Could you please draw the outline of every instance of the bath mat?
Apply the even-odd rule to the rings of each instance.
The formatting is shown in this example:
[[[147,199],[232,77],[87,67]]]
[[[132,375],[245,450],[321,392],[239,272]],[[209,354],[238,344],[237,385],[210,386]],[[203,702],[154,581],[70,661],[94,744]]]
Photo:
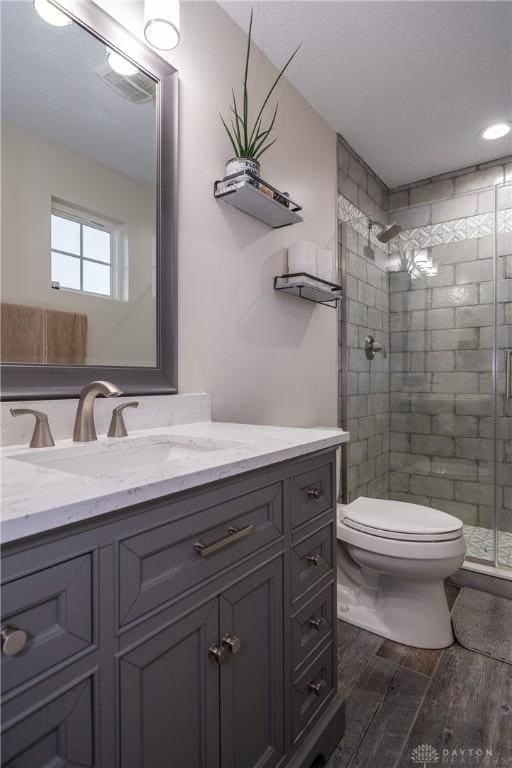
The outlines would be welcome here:
[[[452,613],[452,618],[454,633],[458,642],[465,648],[485,655],[497,660],[512,664],[512,600],[468,587],[463,587],[456,600]]]

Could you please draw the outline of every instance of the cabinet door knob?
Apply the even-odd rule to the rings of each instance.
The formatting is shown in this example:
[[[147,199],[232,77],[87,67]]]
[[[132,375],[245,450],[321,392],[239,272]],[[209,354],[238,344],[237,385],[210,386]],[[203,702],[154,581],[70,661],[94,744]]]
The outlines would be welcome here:
[[[308,687],[310,691],[316,695],[320,695],[323,687],[323,683],[321,682],[311,682]]]
[[[308,555],[306,559],[307,559],[307,562],[315,566],[318,566],[320,561],[320,555],[318,554],[314,554],[312,555]]]
[[[209,647],[208,653],[208,657],[219,665],[225,662],[229,654],[229,650],[226,645],[222,645],[218,646],[214,644]]]
[[[309,626],[310,626],[316,630],[320,629],[323,623],[323,619],[321,618],[310,618],[308,622]]]
[[[306,489],[306,493],[309,498],[315,499],[319,499],[322,493],[320,488],[316,487],[311,487],[313,488],[308,488]]]
[[[28,637],[26,632],[13,626],[7,625],[1,629],[0,635],[2,652],[9,657],[18,654],[23,649],[26,644]]]
[[[236,654],[240,651],[241,647],[241,639],[232,634],[228,632],[222,639],[222,645],[229,650],[230,653]]]

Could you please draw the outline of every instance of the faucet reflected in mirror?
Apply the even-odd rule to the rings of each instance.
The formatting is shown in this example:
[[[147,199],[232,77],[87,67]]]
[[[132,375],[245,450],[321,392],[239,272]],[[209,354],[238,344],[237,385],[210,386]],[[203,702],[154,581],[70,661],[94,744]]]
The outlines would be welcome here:
[[[97,396],[112,397],[116,397],[122,395],[122,391],[110,382],[104,381],[94,381],[84,387],[80,393],[80,397],[74,424],[73,437],[73,442],[85,442],[97,440],[94,418],[94,404]]]

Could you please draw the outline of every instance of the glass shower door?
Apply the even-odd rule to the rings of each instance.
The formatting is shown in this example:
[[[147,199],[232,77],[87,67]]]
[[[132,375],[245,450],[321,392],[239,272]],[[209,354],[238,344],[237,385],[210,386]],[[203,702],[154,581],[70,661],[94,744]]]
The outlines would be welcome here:
[[[496,483],[496,498],[497,504],[496,557],[497,565],[502,568],[512,568],[512,184],[497,186],[495,191],[496,285],[496,327],[495,342],[496,346],[495,395],[495,449],[497,462]]]

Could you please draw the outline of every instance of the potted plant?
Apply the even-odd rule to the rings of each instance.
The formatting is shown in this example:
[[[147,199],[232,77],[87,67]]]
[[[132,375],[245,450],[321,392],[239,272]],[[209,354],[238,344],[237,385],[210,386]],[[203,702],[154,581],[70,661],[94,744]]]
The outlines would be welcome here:
[[[295,49],[279,73],[266,96],[251,127],[249,113],[248,77],[252,37],[253,9],[251,9],[244,72],[242,106],[237,103],[234,90],[232,92],[233,102],[230,108],[232,113],[229,126],[224,118],[220,115],[222,123],[228,135],[235,154],[226,164],[226,176],[247,170],[259,177],[260,173],[259,157],[274,144],[278,137],[270,139],[274,126],[279,106],[277,103],[268,127],[263,127],[264,112],[272,94],[287,68],[297,53],[301,44]]]

